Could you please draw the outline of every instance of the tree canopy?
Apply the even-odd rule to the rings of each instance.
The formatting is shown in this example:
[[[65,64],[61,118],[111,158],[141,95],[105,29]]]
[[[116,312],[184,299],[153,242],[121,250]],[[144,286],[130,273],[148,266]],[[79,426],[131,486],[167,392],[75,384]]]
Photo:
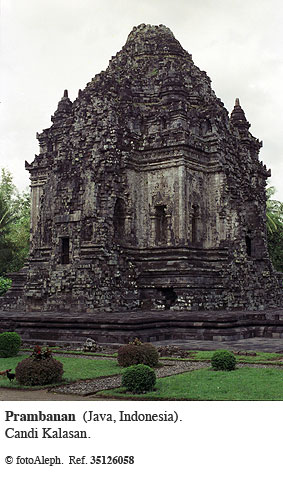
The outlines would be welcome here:
[[[275,188],[270,186],[267,190],[267,203],[266,208],[267,224],[267,228],[268,248],[270,257],[273,264],[276,270],[283,272],[283,203],[279,201],[271,199],[275,192]]]
[[[9,171],[2,168],[0,178],[0,277],[7,273],[17,271],[23,266],[29,250],[30,224],[30,197],[29,192],[19,192],[13,182],[13,177]]]

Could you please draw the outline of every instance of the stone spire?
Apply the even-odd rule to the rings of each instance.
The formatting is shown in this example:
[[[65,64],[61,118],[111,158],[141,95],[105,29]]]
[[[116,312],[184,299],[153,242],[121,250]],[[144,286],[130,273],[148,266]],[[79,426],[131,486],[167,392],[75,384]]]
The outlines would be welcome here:
[[[62,97],[58,104],[57,110],[55,111],[54,116],[51,117],[51,121],[54,122],[70,114],[72,109],[72,103],[69,98],[68,95],[68,91],[69,90],[65,89]]]
[[[240,135],[247,135],[248,131],[250,127],[250,123],[247,120],[244,112],[240,104],[239,98],[236,98],[235,103],[235,105],[230,117],[230,121],[233,126],[239,130]]]

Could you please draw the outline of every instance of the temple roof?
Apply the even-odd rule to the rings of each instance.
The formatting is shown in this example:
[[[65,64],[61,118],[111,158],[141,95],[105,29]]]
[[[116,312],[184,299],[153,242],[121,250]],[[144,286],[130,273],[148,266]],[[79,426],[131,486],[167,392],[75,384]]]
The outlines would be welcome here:
[[[184,56],[189,54],[182,48],[180,43],[176,39],[170,29],[163,25],[156,26],[152,25],[141,24],[138,26],[133,28],[128,37],[124,48],[129,48],[140,55],[149,52],[159,54],[171,54]]]

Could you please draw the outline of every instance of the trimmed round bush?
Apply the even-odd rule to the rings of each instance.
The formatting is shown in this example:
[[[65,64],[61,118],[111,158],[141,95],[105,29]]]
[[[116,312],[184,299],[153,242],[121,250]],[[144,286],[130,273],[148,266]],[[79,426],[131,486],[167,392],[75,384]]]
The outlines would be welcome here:
[[[152,391],[155,385],[156,381],[156,375],[153,369],[147,365],[141,364],[136,364],[138,365],[131,366],[125,369],[122,378],[122,386],[126,388],[126,390],[136,394],[143,393],[150,391]]]
[[[118,351],[118,364],[123,367],[127,367],[133,365],[140,364],[144,364],[151,367],[157,367],[159,360],[159,354],[156,348],[152,344],[148,343],[142,343],[138,345],[134,344],[128,344],[120,347]]]
[[[20,335],[15,332],[5,332],[1,334],[0,335],[0,357],[2,358],[13,357],[17,355],[19,351],[21,343],[21,339]]]
[[[39,385],[43,385],[60,382],[62,380],[63,370],[63,364],[56,360],[51,357],[44,359],[38,360],[31,357],[23,360],[17,365],[15,370],[16,380],[21,384],[31,386]]]
[[[236,358],[234,354],[228,351],[224,350],[219,350],[214,353],[211,359],[211,364],[214,370],[218,370],[229,371],[234,370],[236,365]]]

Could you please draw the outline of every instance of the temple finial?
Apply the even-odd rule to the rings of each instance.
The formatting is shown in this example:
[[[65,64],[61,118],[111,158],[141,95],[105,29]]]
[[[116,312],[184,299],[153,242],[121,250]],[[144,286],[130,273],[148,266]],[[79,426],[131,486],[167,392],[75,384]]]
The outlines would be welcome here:
[[[235,101],[235,106],[240,106],[240,103],[239,98],[236,98]]]
[[[68,91],[66,88],[64,91],[64,95],[63,96],[64,98],[68,98]]]

